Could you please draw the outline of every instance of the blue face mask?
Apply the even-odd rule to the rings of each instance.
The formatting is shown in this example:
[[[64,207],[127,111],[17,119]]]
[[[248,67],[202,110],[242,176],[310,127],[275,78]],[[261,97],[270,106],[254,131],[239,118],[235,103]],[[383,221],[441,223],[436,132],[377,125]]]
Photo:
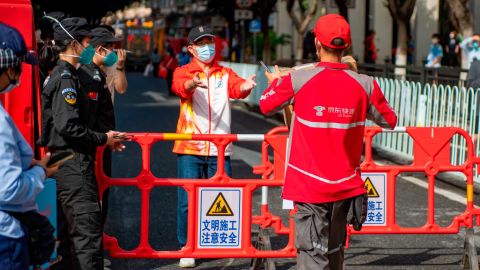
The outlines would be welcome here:
[[[105,50],[109,52],[106,56],[104,56],[103,64],[107,67],[111,67],[112,66],[118,61],[118,57],[116,53],[107,49],[102,47]]]
[[[472,43],[472,47],[477,50],[479,47],[479,43],[476,41]]]
[[[197,54],[197,56],[200,61],[208,64],[212,62],[215,56],[215,44],[207,44],[196,48]]]
[[[94,54],[95,56],[95,51],[93,47],[91,45],[89,46],[83,50],[79,57],[79,58],[78,62],[81,64],[90,64],[92,61]]]

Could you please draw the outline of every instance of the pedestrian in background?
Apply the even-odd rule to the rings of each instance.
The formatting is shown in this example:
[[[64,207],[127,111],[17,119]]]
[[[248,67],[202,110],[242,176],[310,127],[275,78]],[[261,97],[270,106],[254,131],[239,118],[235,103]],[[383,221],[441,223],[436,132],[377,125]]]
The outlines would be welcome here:
[[[290,130],[283,198],[295,202],[296,211],[294,215],[295,227],[295,243],[297,250],[297,265],[299,270],[324,269],[343,269],[346,235],[347,215],[353,200],[367,201],[366,192],[359,168],[362,151],[365,123],[367,118],[385,128],[394,129],[397,117],[387,102],[374,78],[351,71],[346,64],[341,63],[343,52],[352,45],[349,24],[341,15],[331,14],[319,18],[315,27],[315,42],[320,61],[315,69],[292,71],[289,75],[281,77],[279,73],[265,73],[272,82],[260,98],[260,108],[263,114],[272,114],[293,103],[293,117]],[[360,224],[364,221],[365,216],[359,220]],[[366,214],[365,207],[362,215]]]
[[[451,31],[449,34],[449,38],[446,47],[445,45],[445,50],[447,58],[447,63],[449,66],[456,67],[460,64],[458,60],[460,51],[460,44],[457,35],[455,31]]]
[[[443,49],[440,43],[441,38],[440,38],[440,34],[436,33],[432,35],[432,44],[431,44],[429,52],[427,56],[427,62],[425,66],[427,67],[434,68],[440,68],[441,66],[441,62],[443,55]]]
[[[167,88],[169,96],[173,96],[175,95],[172,90],[173,76],[174,71],[178,66],[178,60],[175,55],[174,50],[170,47],[168,47],[165,52],[162,58],[162,61],[159,66],[160,66],[159,70],[160,70],[161,77],[165,79],[166,80]]]
[[[180,113],[177,126],[177,134],[231,134],[231,110],[229,98],[238,99],[247,97],[255,85],[254,79],[255,75],[251,76],[246,80],[238,76],[234,71],[229,68],[221,66],[215,61],[215,35],[209,27],[199,26],[192,29],[188,36],[188,51],[194,57],[190,63],[176,69],[173,76],[173,91],[181,98]],[[177,160],[178,178],[197,179],[212,178],[217,170],[217,158],[218,152],[216,146],[212,143],[204,141],[175,141],[173,152],[178,155]],[[177,235],[180,246],[186,246],[187,236],[188,194],[183,188],[178,188],[177,225]],[[230,162],[231,144],[225,150],[225,171],[231,177],[231,166]],[[195,260],[191,258],[181,258],[179,267],[195,267]]]
[[[375,40],[376,32],[373,30],[369,30],[367,36],[365,37],[364,44],[364,59],[365,63],[374,64],[376,63],[377,57],[377,49],[375,45]]]
[[[480,40],[480,36],[477,34],[475,34],[471,37],[465,38],[460,44],[460,46],[463,50],[466,56],[467,60],[466,66],[465,67],[466,69],[470,69],[470,65],[475,61],[476,61],[480,60],[480,48],[479,44]]]
[[[117,150],[123,150],[120,137],[125,134],[113,131],[103,132],[94,131],[95,126],[89,126],[89,97],[88,89],[81,88],[76,67],[80,64],[90,64],[95,53],[94,49],[89,44],[91,35],[90,28],[84,18],[71,17],[58,22],[54,25],[54,42],[59,59],[47,80],[41,96],[42,116],[42,133],[38,144],[47,148],[54,154],[65,152],[73,153],[74,157],[64,163],[53,177],[57,180],[58,219],[57,230],[59,245],[57,250],[62,259],[59,263],[55,264],[51,269],[103,269],[103,258],[102,237],[103,229],[99,195],[95,172],[95,154],[98,146],[106,145]]]
[[[23,224],[9,213],[16,212],[38,211],[36,197],[43,190],[45,179],[51,176],[57,172],[58,166],[50,168],[46,165],[50,159],[50,152],[42,160],[34,160],[33,155],[33,150],[16,126],[0,102],[0,177],[1,181],[0,188],[0,261],[1,269],[29,270],[29,249],[28,232]],[[32,54],[27,51],[24,39],[17,30],[0,22],[0,95],[4,95],[19,86],[22,69],[22,63],[33,65],[38,63],[38,59]],[[14,99],[10,101],[16,103]]]
[[[190,63],[191,58],[188,52],[188,50],[187,46],[183,46],[181,52],[177,55],[178,65],[180,67],[185,65],[189,63]]]
[[[159,53],[158,52],[158,48],[154,48],[153,52],[152,52],[150,57],[150,61],[153,67],[153,77],[157,78],[159,75],[159,66],[161,61],[161,57]]]

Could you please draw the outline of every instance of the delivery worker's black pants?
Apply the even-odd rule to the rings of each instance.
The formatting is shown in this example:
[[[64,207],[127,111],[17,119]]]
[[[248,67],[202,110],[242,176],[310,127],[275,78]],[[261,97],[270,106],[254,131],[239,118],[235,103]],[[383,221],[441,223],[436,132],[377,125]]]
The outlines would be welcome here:
[[[335,202],[318,204],[296,203],[297,212],[294,214],[295,228],[295,245],[298,251],[297,258],[297,266],[298,270],[340,270],[344,269],[344,247],[346,239],[346,221],[351,199],[347,199]]]
[[[98,188],[95,176],[93,155],[75,153],[75,157],[65,162],[60,168],[57,174],[53,177],[57,182],[57,196],[59,204],[57,231],[57,237],[60,242],[58,249],[58,254],[62,257],[62,261],[51,269],[71,269],[75,270],[80,269],[98,270],[103,269],[103,255],[102,236],[103,232],[102,217],[100,208]]]

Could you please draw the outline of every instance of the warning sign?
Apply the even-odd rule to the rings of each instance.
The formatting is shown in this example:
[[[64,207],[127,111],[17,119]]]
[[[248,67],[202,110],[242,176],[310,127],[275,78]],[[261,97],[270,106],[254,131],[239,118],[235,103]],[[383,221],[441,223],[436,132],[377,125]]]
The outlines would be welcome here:
[[[198,188],[198,204],[199,208],[198,213],[198,222],[197,246],[200,248],[241,248],[241,223],[242,207],[241,203],[242,195],[242,188]]]
[[[365,188],[367,189],[368,201],[368,210],[365,225],[374,226],[382,226],[386,225],[386,212],[387,202],[386,198],[387,178],[387,173],[362,173],[362,178],[365,182]]]
[[[368,197],[378,198],[379,196],[379,195],[375,187],[369,177],[368,176],[365,180],[365,189],[366,187]]]
[[[230,207],[224,197],[222,193],[220,192],[215,200],[208,211],[207,216],[233,216],[233,213]]]

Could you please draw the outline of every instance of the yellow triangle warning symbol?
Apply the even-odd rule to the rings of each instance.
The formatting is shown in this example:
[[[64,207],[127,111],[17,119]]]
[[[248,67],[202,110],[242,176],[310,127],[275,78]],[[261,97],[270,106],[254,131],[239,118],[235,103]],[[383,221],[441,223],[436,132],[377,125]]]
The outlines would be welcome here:
[[[207,213],[207,216],[233,216],[233,212],[227,202],[222,193],[220,192],[210,207]]]
[[[373,184],[369,177],[367,177],[364,184],[367,191],[367,192],[368,197],[375,197],[375,198],[379,197],[379,194]]]

